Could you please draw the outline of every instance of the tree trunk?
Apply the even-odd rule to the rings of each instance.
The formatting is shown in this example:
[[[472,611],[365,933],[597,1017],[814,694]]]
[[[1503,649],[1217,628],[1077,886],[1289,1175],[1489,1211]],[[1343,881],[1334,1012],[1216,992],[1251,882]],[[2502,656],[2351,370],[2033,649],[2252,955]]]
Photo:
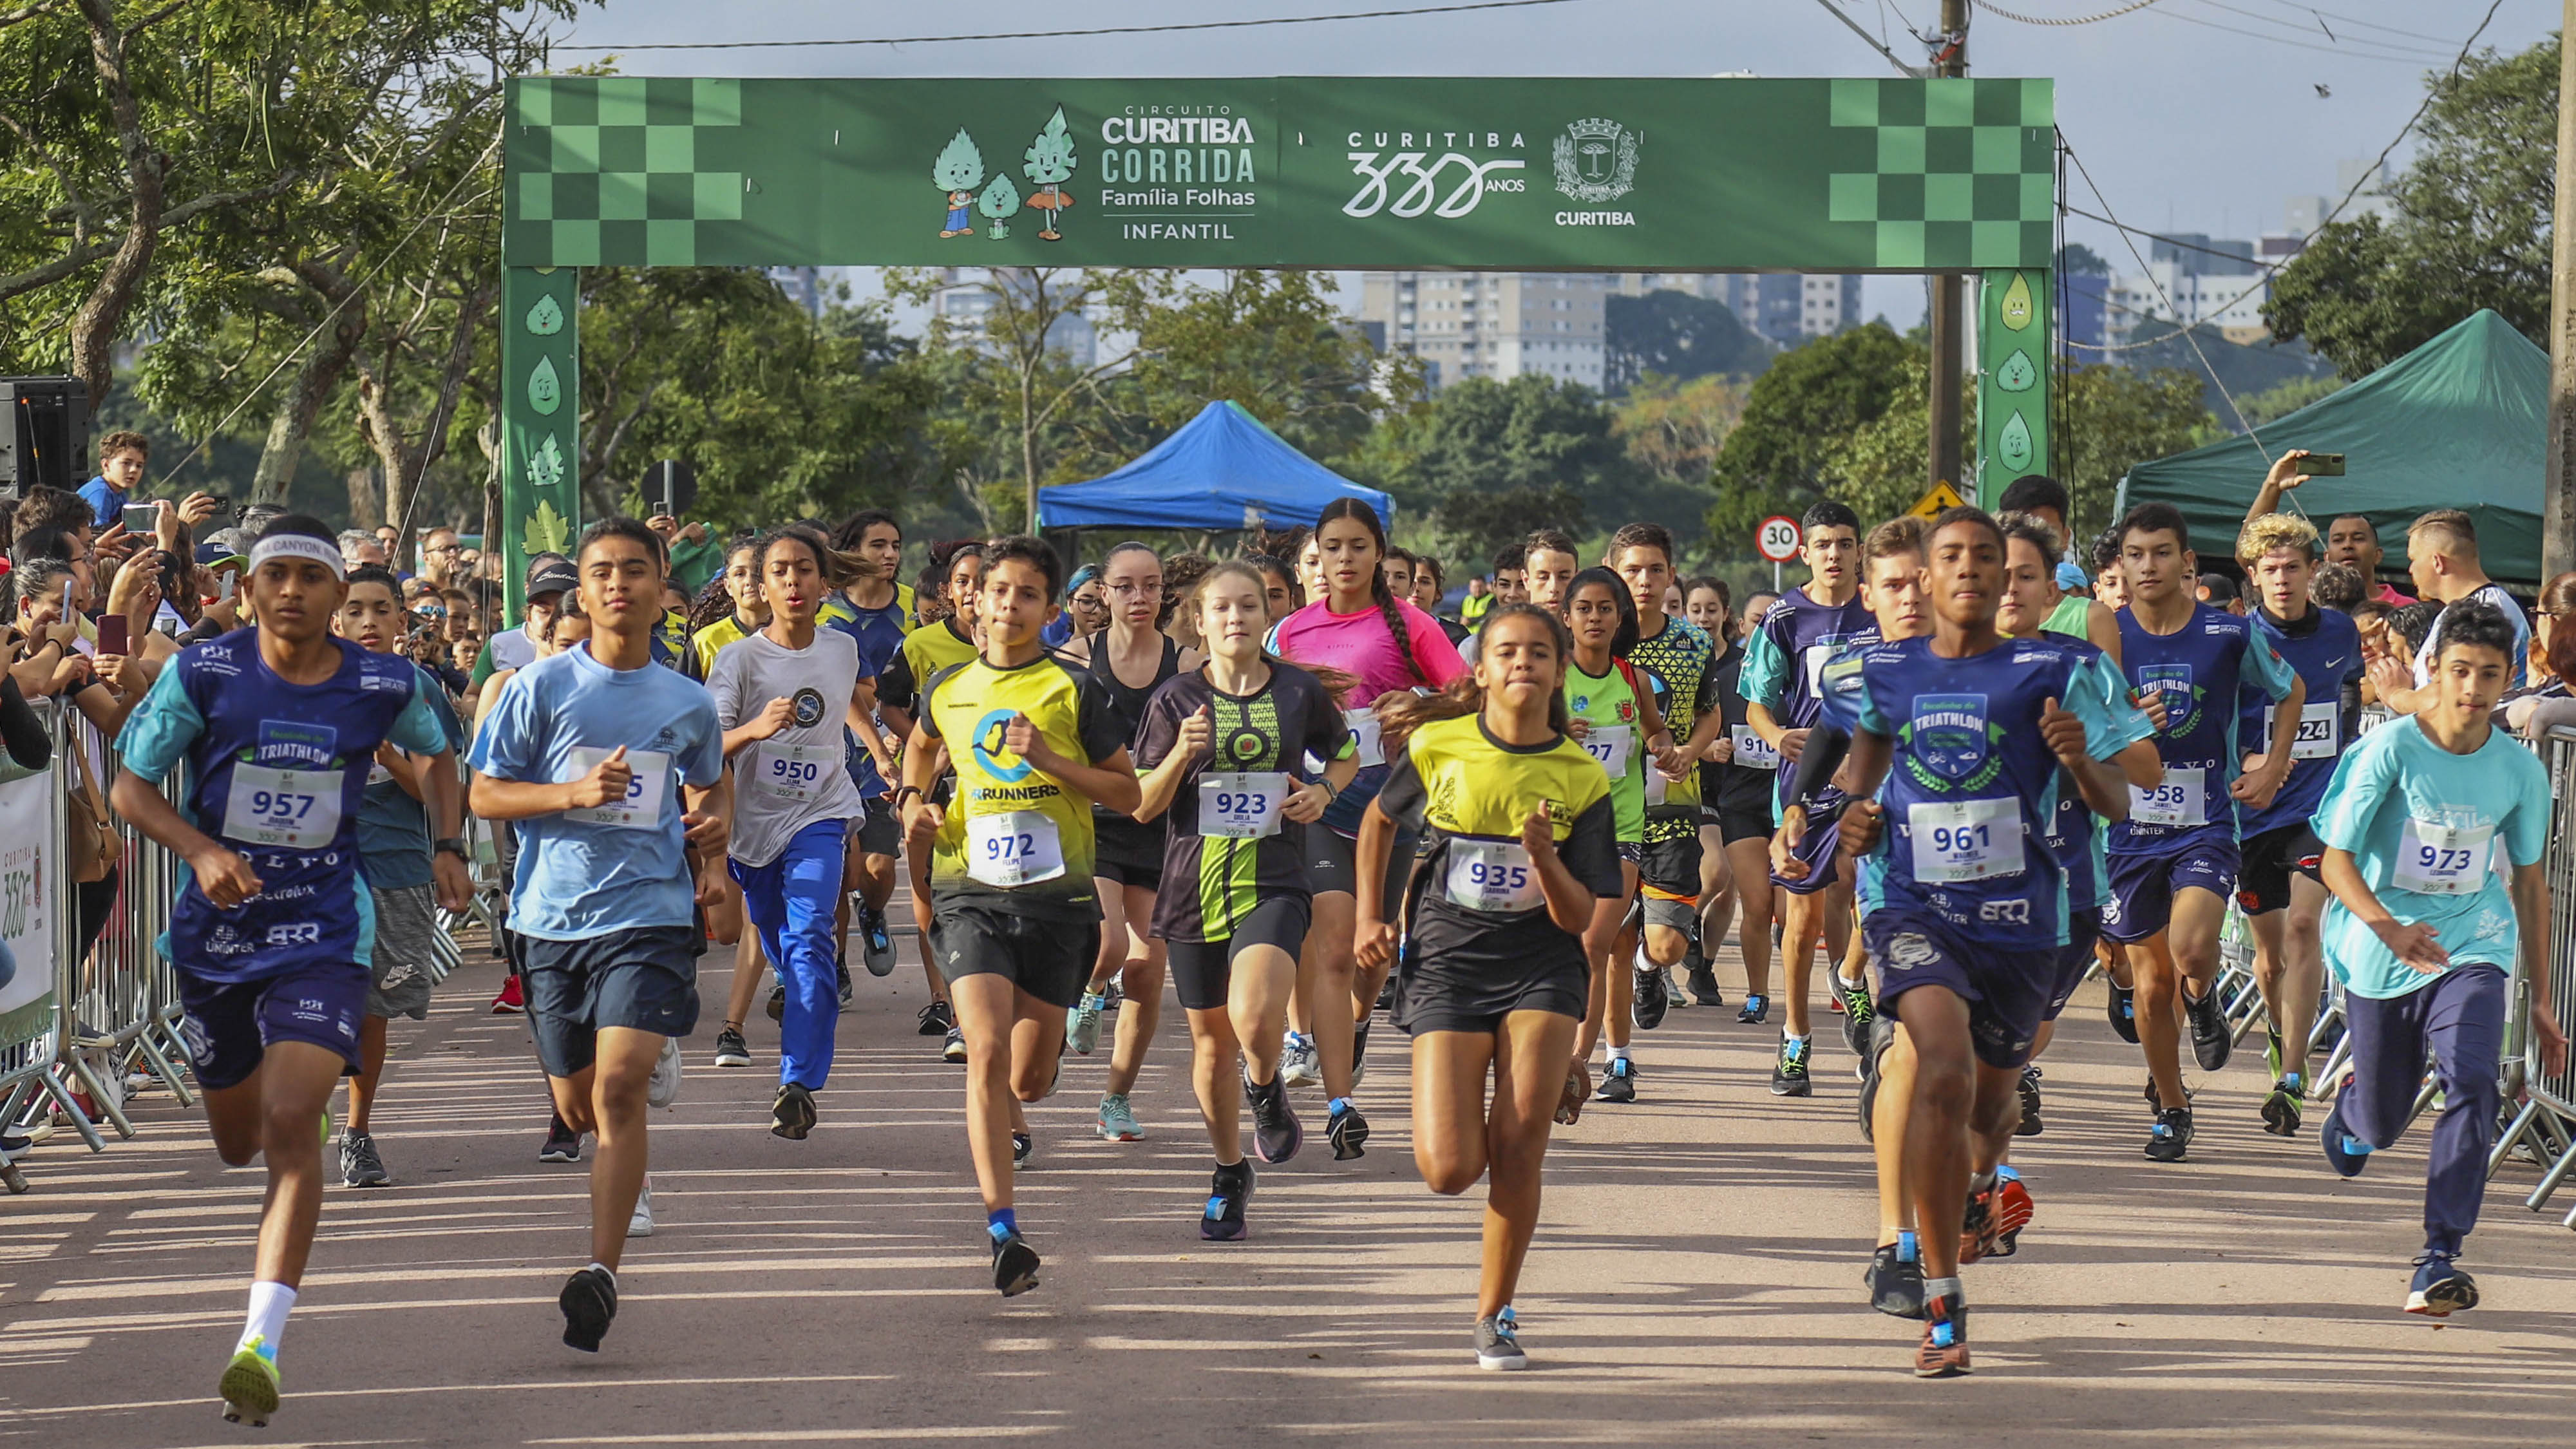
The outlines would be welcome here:
[[[1036,465],[1036,444],[1037,424],[1035,419],[1034,384],[1034,365],[1022,366],[1020,378],[1022,450],[1026,501],[1026,531],[1034,536],[1039,530],[1038,475]]]
[[[306,355],[289,386],[281,393],[252,481],[250,502],[284,503],[312,427],[323,404],[342,377],[364,336],[367,324],[365,301],[359,298],[344,309],[328,336]]]
[[[382,497],[376,487],[374,469],[363,465],[348,470],[343,477],[349,503],[352,528],[369,529],[384,521],[377,515]]]
[[[126,234],[72,321],[70,332],[71,371],[85,383],[93,416],[102,405],[113,382],[113,349],[129,306],[153,259],[163,207],[165,158],[150,143],[143,130],[139,107],[126,71],[124,37],[115,20],[111,0],[77,0],[90,31],[95,69],[109,97],[130,193]]]

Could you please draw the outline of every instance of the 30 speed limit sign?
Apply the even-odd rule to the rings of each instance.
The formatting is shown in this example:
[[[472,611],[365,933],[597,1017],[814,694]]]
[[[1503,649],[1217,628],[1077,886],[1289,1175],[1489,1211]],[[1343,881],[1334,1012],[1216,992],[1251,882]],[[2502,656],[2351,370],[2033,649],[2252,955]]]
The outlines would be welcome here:
[[[1763,558],[1776,564],[1785,562],[1797,556],[1802,540],[1800,526],[1791,517],[1775,515],[1764,520],[1757,529],[1757,548]]]

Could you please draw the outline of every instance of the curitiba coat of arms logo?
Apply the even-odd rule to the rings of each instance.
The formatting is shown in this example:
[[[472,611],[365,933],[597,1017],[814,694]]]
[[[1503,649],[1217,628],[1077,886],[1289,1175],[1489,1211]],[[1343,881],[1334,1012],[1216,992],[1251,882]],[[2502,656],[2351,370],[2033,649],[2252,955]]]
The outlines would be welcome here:
[[[1561,193],[1575,201],[1590,204],[1605,203],[1627,194],[1633,187],[1642,133],[1630,131],[1618,122],[1598,117],[1575,120],[1553,143],[1554,184]]]

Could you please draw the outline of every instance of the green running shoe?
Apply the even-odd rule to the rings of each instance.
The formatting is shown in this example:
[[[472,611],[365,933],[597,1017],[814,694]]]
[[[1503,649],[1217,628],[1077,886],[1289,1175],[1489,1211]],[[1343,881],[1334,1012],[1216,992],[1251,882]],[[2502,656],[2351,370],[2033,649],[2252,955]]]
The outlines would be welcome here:
[[[224,1402],[222,1417],[227,1421],[263,1428],[280,1405],[280,1374],[273,1357],[267,1353],[264,1338],[258,1336],[236,1350],[219,1381],[219,1392]]]

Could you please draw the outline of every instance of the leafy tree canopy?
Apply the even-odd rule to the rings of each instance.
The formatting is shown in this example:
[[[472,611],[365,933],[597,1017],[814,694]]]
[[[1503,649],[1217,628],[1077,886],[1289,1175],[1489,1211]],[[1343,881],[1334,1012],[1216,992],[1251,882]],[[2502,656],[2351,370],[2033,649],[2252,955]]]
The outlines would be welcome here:
[[[1626,393],[1650,373],[1683,381],[1718,373],[1753,375],[1767,366],[1776,351],[1770,342],[1747,329],[1725,303],[1666,288],[1637,297],[1613,294],[1605,299],[1605,389],[1614,396]]]
[[[1923,345],[1898,336],[1884,325],[1874,323],[1808,342],[1781,355],[1751,386],[1739,424],[1728,434],[1713,463],[1712,478],[1718,497],[1705,513],[1706,532],[1718,540],[1748,539],[1762,518],[1774,513],[1798,514],[1834,487],[1825,467],[1840,441],[1883,416],[1901,396],[1921,394]]]

